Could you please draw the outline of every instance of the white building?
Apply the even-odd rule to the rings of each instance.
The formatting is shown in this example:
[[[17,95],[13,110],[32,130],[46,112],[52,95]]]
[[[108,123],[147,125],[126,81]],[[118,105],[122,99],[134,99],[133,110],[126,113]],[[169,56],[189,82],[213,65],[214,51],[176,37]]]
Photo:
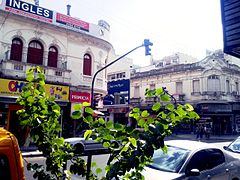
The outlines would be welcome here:
[[[46,80],[46,90],[48,94],[55,96],[56,100],[62,107],[62,121],[63,127],[72,126],[70,117],[71,105],[77,102],[90,101],[91,82],[93,76],[96,71],[107,64],[109,59],[115,58],[115,53],[113,47],[110,42],[110,25],[101,19],[98,24],[93,24],[52,10],[29,3],[29,1],[9,0],[2,0],[0,6],[0,85],[0,125],[5,127],[14,133],[16,130],[15,122],[17,124],[15,116],[11,114],[20,108],[15,102],[16,98],[20,95],[21,87],[25,84],[26,70],[37,65],[44,69]],[[94,92],[100,94],[106,94],[107,90],[107,85],[106,72],[102,71],[96,78]]]
[[[207,119],[212,125],[212,130],[214,134],[229,134],[235,131],[240,131],[240,93],[239,89],[240,77],[240,67],[234,64],[229,63],[229,59],[224,59],[224,55],[221,51],[217,51],[210,54],[200,61],[186,64],[177,64],[169,66],[159,67],[146,71],[133,71],[131,78],[131,104],[134,106],[138,106],[143,108],[152,107],[150,106],[157,99],[145,98],[145,88],[152,89],[165,86],[169,93],[174,96],[178,103],[188,103],[193,104],[203,121]]]

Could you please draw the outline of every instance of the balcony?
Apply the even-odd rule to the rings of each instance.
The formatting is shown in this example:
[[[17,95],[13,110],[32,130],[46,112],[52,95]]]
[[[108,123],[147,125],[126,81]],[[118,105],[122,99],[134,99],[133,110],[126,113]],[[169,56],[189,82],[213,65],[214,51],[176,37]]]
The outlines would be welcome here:
[[[50,82],[59,83],[69,84],[70,82],[70,75],[71,71],[64,68],[57,68],[45,66],[38,65],[21,62],[16,61],[12,60],[7,60],[3,61],[3,59],[0,64],[0,67],[1,77],[10,78],[14,78],[25,79],[26,77],[26,71],[30,68],[37,66],[40,66],[43,70],[45,75],[46,81]]]
[[[141,97],[137,97],[139,98],[131,98],[130,100],[130,104],[134,106],[140,106],[140,105],[142,101]]]

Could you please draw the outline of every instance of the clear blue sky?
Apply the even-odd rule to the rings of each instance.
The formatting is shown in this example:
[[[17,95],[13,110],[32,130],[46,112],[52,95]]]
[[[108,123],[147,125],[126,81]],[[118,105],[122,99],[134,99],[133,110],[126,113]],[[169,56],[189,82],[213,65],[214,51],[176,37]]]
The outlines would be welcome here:
[[[111,28],[111,42],[115,49],[117,54],[121,55],[126,52],[141,44],[145,38],[149,38],[153,42],[152,53],[154,59],[159,59],[165,56],[170,55],[175,52],[182,52],[193,56],[199,59],[199,60],[205,57],[205,50],[207,49],[211,50],[222,49],[223,43],[221,17],[220,4],[220,0],[134,0],[50,0],[39,0],[41,6],[64,13],[66,13],[66,5],[71,4],[71,16],[80,18],[80,19],[88,22],[97,24],[99,20],[103,19],[109,23]],[[149,57],[144,57],[144,47],[134,52],[128,56],[134,58],[134,63],[139,65],[144,66],[149,64]]]

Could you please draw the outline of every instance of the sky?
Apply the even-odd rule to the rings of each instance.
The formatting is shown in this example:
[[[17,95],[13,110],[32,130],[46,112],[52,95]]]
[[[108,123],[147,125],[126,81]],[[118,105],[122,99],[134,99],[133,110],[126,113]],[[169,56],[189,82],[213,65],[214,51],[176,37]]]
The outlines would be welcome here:
[[[99,20],[104,20],[110,24],[111,38],[110,42],[114,47],[116,54],[121,55],[142,44],[145,39],[149,39],[153,44],[151,50],[153,59],[157,60],[177,52],[188,54],[201,60],[205,57],[206,50],[215,50],[223,48],[223,41],[220,6],[220,0],[134,0],[50,0],[39,0],[40,6],[66,14],[66,5],[71,4],[71,16],[76,17],[87,22],[97,24]],[[150,57],[145,55],[144,46],[127,56],[133,59],[134,64],[141,66],[147,66],[150,62]]]

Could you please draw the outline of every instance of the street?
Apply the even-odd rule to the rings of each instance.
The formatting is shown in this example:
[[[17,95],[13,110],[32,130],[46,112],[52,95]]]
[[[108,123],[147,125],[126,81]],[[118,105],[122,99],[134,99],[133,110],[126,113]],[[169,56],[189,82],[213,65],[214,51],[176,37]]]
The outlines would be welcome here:
[[[25,172],[26,176],[26,180],[34,180],[33,175],[33,173],[29,171],[27,171],[26,166],[27,162],[36,163],[44,165],[45,163],[45,158],[41,157],[30,157],[28,158],[24,158]],[[109,155],[95,155],[94,157],[93,155],[92,162],[97,162],[97,166],[92,169],[95,173],[95,169],[99,167],[100,168],[104,171],[98,175],[99,178],[103,176],[105,171],[104,170],[107,162],[108,158]],[[223,146],[227,145],[231,142],[227,141],[222,141],[220,142],[212,141],[207,142],[213,144],[216,146],[220,148],[223,148]],[[86,179],[75,175],[72,175],[72,180]],[[84,160],[87,161],[87,157],[83,157]],[[70,164],[70,162],[69,161],[68,164],[68,168]]]
[[[26,180],[34,180],[32,172],[28,171],[26,167],[27,163],[37,163],[43,165],[45,164],[45,158],[43,157],[27,157],[29,158],[24,158],[24,166],[25,170]],[[91,169],[95,172],[96,168],[100,168],[104,171],[101,174],[98,174],[98,176],[99,178],[103,176],[105,171],[104,170],[109,156],[109,155],[104,154],[106,155],[97,155],[93,156],[92,161],[97,163],[97,166]],[[80,178],[79,176],[73,175],[71,176],[72,180],[73,180],[86,179],[84,178]],[[86,161],[87,161],[87,157],[81,157]],[[68,168],[69,170],[70,163],[69,161],[68,164]]]

